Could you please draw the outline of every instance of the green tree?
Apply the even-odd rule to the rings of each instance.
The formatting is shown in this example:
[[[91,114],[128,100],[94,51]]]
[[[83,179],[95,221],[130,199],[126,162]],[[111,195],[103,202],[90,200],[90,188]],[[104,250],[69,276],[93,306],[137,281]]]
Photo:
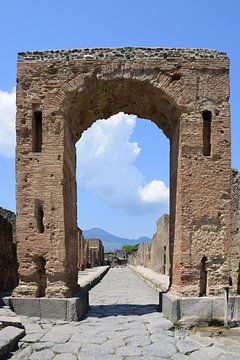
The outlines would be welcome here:
[[[133,251],[137,251],[138,249],[138,245],[140,244],[135,244],[137,245],[125,245],[121,248],[126,251],[128,255],[132,254]]]

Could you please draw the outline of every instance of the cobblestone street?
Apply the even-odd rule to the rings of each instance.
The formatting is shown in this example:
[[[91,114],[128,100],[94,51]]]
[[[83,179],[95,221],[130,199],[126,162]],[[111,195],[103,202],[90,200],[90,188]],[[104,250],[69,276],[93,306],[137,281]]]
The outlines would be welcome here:
[[[70,322],[43,320],[32,318],[21,317],[22,321],[26,328],[27,335],[20,342],[21,349],[13,355],[12,359],[25,360],[45,360],[49,359],[60,360],[87,360],[100,359],[104,360],[117,359],[129,359],[133,360],[142,359],[165,359],[182,360],[186,359],[203,360],[240,360],[240,345],[238,339],[220,338],[202,337],[198,335],[191,335],[189,331],[174,329],[173,324],[162,316],[157,310],[158,298],[158,293],[151,289],[128,268],[112,268],[100,283],[90,291],[90,303],[91,307],[85,319],[79,322]]]

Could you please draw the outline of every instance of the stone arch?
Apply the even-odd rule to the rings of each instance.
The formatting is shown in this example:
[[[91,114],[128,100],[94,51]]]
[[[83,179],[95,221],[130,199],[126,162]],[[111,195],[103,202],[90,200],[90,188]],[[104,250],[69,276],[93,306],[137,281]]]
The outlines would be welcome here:
[[[17,232],[21,282],[15,292],[16,296],[23,294],[32,295],[31,287],[28,283],[34,268],[28,260],[28,252],[35,256],[42,256],[43,248],[48,258],[46,273],[48,281],[46,296],[70,296],[77,291],[77,246],[75,157],[75,144],[83,131],[99,118],[106,118],[120,111],[131,113],[154,121],[170,140],[170,206],[171,210],[170,225],[171,293],[199,296],[199,266],[203,253],[207,253],[209,261],[208,276],[208,295],[221,294],[223,285],[228,283],[228,244],[230,236],[230,189],[229,182],[230,166],[228,60],[225,54],[213,51],[202,50],[125,48],[119,49],[91,50],[91,56],[84,57],[86,49],[69,51],[28,53],[19,55],[17,101]],[[32,152],[32,115],[35,108],[41,109],[41,124],[42,138],[40,151]],[[211,112],[211,155],[203,155],[203,112]],[[35,226],[34,199],[40,199],[44,204],[44,233],[38,232]]]

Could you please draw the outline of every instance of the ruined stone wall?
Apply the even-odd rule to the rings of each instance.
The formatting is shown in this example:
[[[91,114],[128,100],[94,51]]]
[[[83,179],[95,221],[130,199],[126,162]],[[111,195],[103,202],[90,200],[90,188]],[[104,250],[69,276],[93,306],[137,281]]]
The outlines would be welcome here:
[[[16,245],[13,241],[13,228],[12,223],[7,220],[7,218],[11,213],[1,208],[0,211],[5,214],[4,218],[0,213],[0,291],[5,291],[13,289],[18,283],[18,273],[17,275],[18,266],[16,252]],[[14,219],[13,215],[11,218]]]
[[[164,214],[158,219],[157,224],[157,230],[153,237],[151,244],[151,260],[149,266],[150,268],[159,273],[169,275],[170,264],[169,251],[169,214]]]
[[[104,265],[104,247],[101,240],[99,239],[91,238],[93,239],[86,239],[88,243],[88,266],[91,267]]]
[[[240,226],[240,176],[238,170],[233,169],[231,175],[231,231],[232,235],[230,263],[231,263],[231,270],[232,292],[239,295],[240,295],[240,230],[239,232]]]
[[[149,243],[140,243],[138,247],[138,250],[133,252],[128,258],[128,262],[133,265],[138,266],[140,266],[149,267],[151,258],[151,244]]]
[[[87,268],[88,264],[88,243],[87,241],[82,234],[82,230],[78,228],[78,269],[82,271],[83,270]]]

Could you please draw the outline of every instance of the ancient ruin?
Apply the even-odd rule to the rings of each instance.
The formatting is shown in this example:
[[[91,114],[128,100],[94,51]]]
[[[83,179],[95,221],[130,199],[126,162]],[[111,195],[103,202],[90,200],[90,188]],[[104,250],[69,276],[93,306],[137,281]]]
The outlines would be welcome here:
[[[155,271],[165,275],[169,275],[170,266],[169,249],[169,214],[164,214],[158,219],[157,224],[157,230],[153,237],[151,244],[151,248],[150,261],[149,267]]]
[[[240,234],[239,230],[240,226],[240,176],[237,170],[232,170],[231,179],[231,188],[232,192],[231,199],[231,209],[232,213],[231,220],[231,227],[232,237],[230,259],[230,284],[232,288],[232,292],[235,294],[240,295]]]
[[[133,251],[133,252],[129,258],[129,262],[133,265],[138,266],[142,266],[150,268],[156,272],[165,275],[169,275],[170,264],[169,249],[169,214],[164,214],[158,219],[156,233],[154,233],[151,243],[143,243],[139,244],[137,251]]]
[[[99,239],[91,238],[93,239],[86,239],[86,240],[88,244],[88,256],[87,261],[88,263],[88,267],[91,267],[100,266],[104,264],[104,247],[101,240]]]
[[[17,286],[18,282],[18,266],[16,250],[16,236],[15,232],[16,218],[14,213],[0,207],[0,291],[8,291],[12,289]]]
[[[20,283],[14,292],[14,297],[70,297],[77,292],[78,248],[76,177],[76,155],[75,144],[86,129],[98,119],[106,118],[120,111],[135,114],[153,121],[169,139],[170,147],[170,260],[171,264],[170,275],[171,283],[170,294],[181,296],[221,295],[229,282],[230,227],[230,132],[229,95],[229,61],[225,53],[213,50],[146,48],[126,48],[108,49],[83,49],[48,51],[21,52],[18,57],[17,86],[17,234]]]
[[[82,271],[87,268],[88,264],[88,254],[89,252],[88,243],[87,241],[82,234],[82,230],[78,228],[78,269]]]

